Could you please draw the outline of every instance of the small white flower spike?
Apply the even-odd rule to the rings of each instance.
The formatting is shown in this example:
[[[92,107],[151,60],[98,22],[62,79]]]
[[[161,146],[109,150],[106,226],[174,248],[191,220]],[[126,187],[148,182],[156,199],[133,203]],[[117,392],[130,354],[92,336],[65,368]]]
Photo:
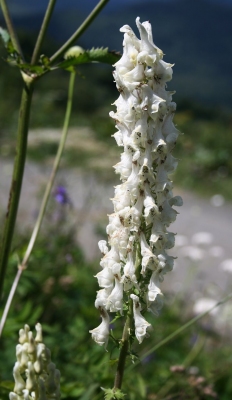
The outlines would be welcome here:
[[[49,349],[43,344],[42,327],[38,322],[36,328],[37,333],[35,339],[28,325],[19,331],[19,343],[16,347],[16,356],[17,360],[13,370],[13,374],[15,382],[14,391],[9,394],[10,400],[60,400],[60,373],[51,361],[51,357]]]
[[[171,154],[177,140],[179,133],[172,121],[176,107],[172,99],[173,92],[166,91],[167,82],[172,79],[172,65],[163,61],[163,53],[153,42],[151,26],[149,22],[141,23],[138,17],[136,22],[140,35],[140,40],[127,24],[119,30],[124,33],[123,48],[123,54],[121,58],[115,65],[114,78],[120,95],[115,102],[116,112],[111,111],[110,116],[115,120],[117,132],[113,135],[118,145],[123,148],[120,161],[114,166],[115,170],[120,176],[121,184],[115,187],[115,195],[113,199],[114,211],[109,217],[109,223],[106,229],[108,237],[108,244],[104,241],[99,241],[99,247],[103,256],[100,264],[103,270],[96,275],[99,285],[102,289],[98,291],[95,306],[106,313],[107,317],[102,315],[103,321],[99,327],[91,331],[94,339],[101,345],[107,343],[109,322],[106,310],[122,313],[123,303],[130,297],[133,301],[135,329],[137,339],[141,343],[145,336],[150,325],[142,316],[139,298],[144,301],[145,306],[142,312],[149,311],[157,315],[162,306],[162,293],[160,287],[166,273],[172,270],[174,258],[166,253],[175,244],[175,235],[167,229],[176,218],[178,213],[173,207],[182,206],[182,200],[180,196],[173,196],[170,175],[176,169],[177,161]]]

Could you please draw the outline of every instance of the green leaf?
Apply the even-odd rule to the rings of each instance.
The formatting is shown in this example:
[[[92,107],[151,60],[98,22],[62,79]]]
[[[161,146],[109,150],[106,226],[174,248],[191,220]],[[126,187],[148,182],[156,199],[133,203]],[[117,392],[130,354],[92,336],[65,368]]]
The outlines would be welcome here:
[[[109,366],[112,366],[118,363],[118,359],[110,359],[109,362]]]
[[[44,73],[45,69],[43,66],[37,65],[32,65],[28,63],[17,63],[18,68],[29,74],[36,74],[40,75],[40,74]]]
[[[7,30],[4,29],[0,27],[0,36],[6,48],[7,46],[7,45],[10,40],[10,36]]]
[[[5,389],[10,390],[12,391],[14,387],[14,382],[10,381],[0,381],[0,388],[4,388]]]
[[[10,58],[10,62],[17,60],[19,61],[20,59],[20,57],[17,51],[14,47],[9,34],[8,31],[0,27],[0,36],[8,53]],[[7,61],[9,61],[8,59]]]
[[[110,400],[114,399],[119,400],[124,398],[125,394],[119,389],[108,389],[100,388],[105,392],[104,396],[105,400]]]
[[[84,396],[81,396],[80,400],[89,400],[94,393],[95,391],[99,386],[99,385],[95,383],[95,384],[90,385],[90,386],[87,391],[82,395]]]
[[[138,374],[137,373],[136,379],[139,391],[141,397],[139,398],[144,399],[146,398],[147,389],[146,388],[146,384],[143,378]]]
[[[92,48],[91,50],[87,50],[82,53],[77,57],[72,57],[58,64],[57,67],[68,70],[68,71],[72,71],[74,67],[80,64],[95,62],[99,62],[109,64],[111,65],[115,63],[119,60],[121,56],[119,53],[112,51],[108,51],[108,48]]]

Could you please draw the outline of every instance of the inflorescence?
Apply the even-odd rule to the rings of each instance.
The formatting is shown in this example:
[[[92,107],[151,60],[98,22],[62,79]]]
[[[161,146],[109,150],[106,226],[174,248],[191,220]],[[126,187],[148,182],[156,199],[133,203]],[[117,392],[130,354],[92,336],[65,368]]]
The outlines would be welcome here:
[[[96,275],[100,288],[94,305],[99,309],[103,322],[96,328],[91,331],[93,339],[100,345],[107,345],[109,334],[109,328],[110,318],[107,311],[122,314],[129,302],[133,301],[133,309],[135,334],[140,344],[146,335],[150,325],[141,314],[148,310],[157,315],[162,305],[162,293],[159,287],[166,273],[172,270],[174,258],[167,254],[167,250],[174,246],[175,235],[167,230],[170,224],[176,219],[177,211],[171,207],[182,205],[182,200],[180,196],[173,196],[170,177],[177,165],[177,161],[171,154],[176,142],[179,133],[172,121],[176,106],[172,99],[173,92],[166,91],[166,83],[172,79],[172,65],[163,61],[163,53],[153,42],[151,26],[149,22],[140,23],[140,19],[136,18],[136,23],[142,39],[138,39],[130,27],[126,25],[119,30],[125,34],[123,44],[124,48],[122,57],[115,65],[114,77],[120,96],[115,102],[116,112],[110,112],[110,116],[115,120],[117,132],[113,135],[118,145],[124,148],[120,162],[114,166],[116,173],[120,174],[121,184],[115,187],[115,196],[112,200],[114,207],[114,213],[109,216],[109,223],[106,229],[108,236],[108,244],[102,240],[98,243],[103,257],[100,263],[102,270]]]

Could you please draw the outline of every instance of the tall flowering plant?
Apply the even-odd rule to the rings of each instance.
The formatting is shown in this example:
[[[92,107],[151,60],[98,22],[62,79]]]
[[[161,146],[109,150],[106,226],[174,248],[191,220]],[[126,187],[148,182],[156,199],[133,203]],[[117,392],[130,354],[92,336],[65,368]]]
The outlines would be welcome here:
[[[162,305],[162,293],[160,287],[166,273],[172,270],[174,258],[166,252],[174,246],[175,234],[168,231],[168,227],[176,218],[177,212],[172,206],[182,206],[181,196],[173,196],[171,176],[177,165],[177,161],[172,154],[179,132],[173,124],[173,116],[177,105],[172,100],[173,92],[166,91],[166,83],[172,79],[172,65],[163,61],[163,53],[153,42],[151,26],[149,22],[141,23],[138,17],[136,22],[140,35],[140,40],[127,24],[119,30],[124,33],[123,54],[121,58],[115,65],[114,77],[120,96],[115,102],[116,112],[110,112],[110,116],[115,120],[117,131],[114,135],[117,145],[123,147],[120,162],[113,167],[120,176],[121,184],[115,187],[115,195],[113,199],[114,211],[109,217],[109,222],[107,226],[108,242],[101,240],[98,245],[103,256],[100,263],[102,269],[96,276],[100,289],[97,293],[95,305],[100,312],[102,319],[100,326],[90,331],[94,340],[101,345],[107,346],[109,336],[110,312],[130,315],[130,324],[125,324],[124,339],[134,330],[140,344],[146,336],[151,326],[142,315],[148,310],[157,316]]]

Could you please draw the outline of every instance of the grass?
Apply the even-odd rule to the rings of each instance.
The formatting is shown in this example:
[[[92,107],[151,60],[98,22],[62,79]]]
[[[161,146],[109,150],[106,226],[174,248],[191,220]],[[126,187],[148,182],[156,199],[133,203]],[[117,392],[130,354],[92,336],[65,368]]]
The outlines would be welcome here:
[[[107,353],[92,341],[88,331],[99,324],[99,317],[94,305],[95,294],[98,289],[96,280],[93,276],[99,268],[98,261],[88,264],[75,241],[75,232],[69,208],[64,206],[59,218],[53,219],[53,213],[58,214],[60,205],[51,200],[43,231],[35,248],[28,268],[21,279],[6,326],[0,348],[1,353],[0,366],[0,399],[7,400],[9,391],[13,388],[12,368],[15,361],[15,346],[17,342],[17,331],[27,322],[32,328],[38,320],[43,326],[46,345],[52,350],[52,359],[61,371],[62,379],[61,384],[62,398],[66,399],[95,400],[102,399],[103,395],[100,387],[112,387],[118,351],[113,342],[109,344]],[[173,341],[160,348],[125,376],[123,390],[130,394],[127,399],[134,400],[141,399],[160,400],[183,399],[204,400],[216,398],[223,400],[230,400],[232,395],[231,373],[232,363],[230,336],[221,336],[211,327],[209,318],[207,323],[197,323],[179,336]],[[145,340],[142,345],[135,344],[133,358],[135,359],[178,328],[190,318],[189,309],[189,297],[182,296],[174,297],[172,292],[165,294],[165,304],[160,316],[156,318],[149,314],[148,318],[153,327],[150,338]],[[21,258],[28,240],[26,232],[24,237],[16,236],[13,248],[5,290],[5,296],[9,291],[12,280],[17,268],[18,257]],[[123,323],[123,317],[115,323],[114,336],[120,339]],[[127,366],[132,365],[129,359]],[[184,366],[178,370],[179,365]]]

